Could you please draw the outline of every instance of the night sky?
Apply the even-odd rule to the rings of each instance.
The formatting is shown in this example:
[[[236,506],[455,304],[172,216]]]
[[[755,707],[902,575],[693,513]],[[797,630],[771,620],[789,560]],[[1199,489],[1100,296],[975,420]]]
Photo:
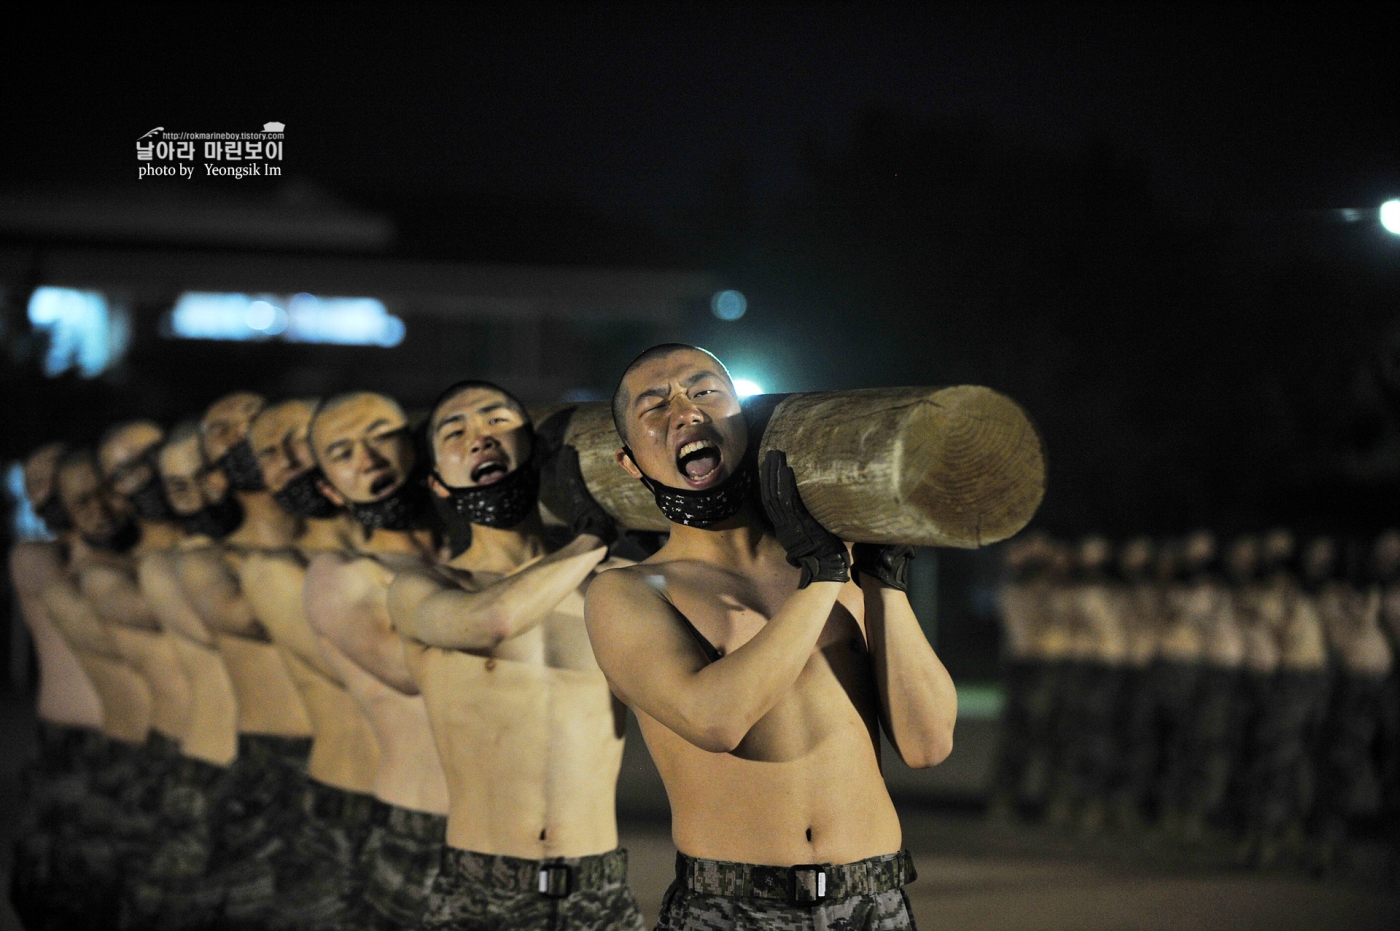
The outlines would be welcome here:
[[[709,346],[779,390],[973,382],[1003,390],[1026,406],[1045,434],[1051,471],[1044,520],[1063,530],[1185,528],[1198,521],[1245,528],[1294,517],[1320,527],[1385,519],[1400,483],[1400,241],[1379,231],[1373,208],[1400,193],[1400,123],[1392,30],[1381,7],[978,7],[857,9],[849,6],[517,6],[486,14],[471,6],[199,6],[12,13],[0,93],[5,140],[0,195],[19,189],[102,189],[137,198],[174,189],[276,199],[308,180],[339,200],[392,217],[398,255],[463,261],[668,266],[708,270],[749,294],[750,314],[723,325],[698,306],[678,336]],[[257,129],[272,119],[286,123],[286,179],[137,180],[134,141],[149,129],[221,132]],[[1371,210],[1354,223],[1336,223],[1339,207]]]
[[[99,13],[10,12],[3,94],[7,188],[35,183],[136,184],[131,144],[150,127],[216,131],[256,128],[271,118],[287,123],[289,166],[341,192],[368,189],[387,195],[476,191],[566,198],[616,212],[663,218],[722,165],[740,159],[760,196],[792,183],[797,153],[813,138],[839,138],[859,109],[876,103],[934,118],[968,118],[1029,144],[1073,147],[1103,138],[1146,163],[1160,204],[1188,211],[1374,206],[1383,194],[1400,192],[1399,141],[1392,34],[1378,9],[1282,6],[1230,9],[957,6],[945,9],[781,6],[752,11],[695,4],[611,9],[529,6],[488,14],[461,6],[362,8],[328,4],[275,8],[198,5],[151,10],[122,6]]]

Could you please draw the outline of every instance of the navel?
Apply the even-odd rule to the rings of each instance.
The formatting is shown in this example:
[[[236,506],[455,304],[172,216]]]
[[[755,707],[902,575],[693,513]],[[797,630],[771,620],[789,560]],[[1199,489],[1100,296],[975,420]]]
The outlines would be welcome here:
[[[805,832],[807,841],[811,843],[813,835],[811,827],[808,827]]]
[[[539,841],[546,841],[547,829],[542,828],[539,834]]]

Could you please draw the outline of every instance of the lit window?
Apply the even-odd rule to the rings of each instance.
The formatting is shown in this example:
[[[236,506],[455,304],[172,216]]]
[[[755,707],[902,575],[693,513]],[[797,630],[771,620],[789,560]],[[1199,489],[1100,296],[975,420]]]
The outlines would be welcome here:
[[[129,337],[129,327],[125,314],[114,310],[101,292],[55,287],[42,287],[35,290],[28,304],[28,318],[33,328],[48,334],[48,350],[44,363],[45,374],[54,377],[76,366],[83,377],[91,378],[101,373],[118,360],[125,351]]]
[[[5,467],[5,491],[13,501],[12,522],[11,530],[13,539],[18,540],[42,539],[51,535],[41,519],[37,517],[31,508],[24,492],[23,468],[21,462],[14,462]]]
[[[406,327],[401,319],[388,313],[382,301],[371,298],[317,297],[306,293],[284,296],[229,293],[188,292],[180,297],[170,315],[169,332],[176,337],[195,339],[235,340],[262,340],[276,338],[291,342],[393,347],[402,342]]]

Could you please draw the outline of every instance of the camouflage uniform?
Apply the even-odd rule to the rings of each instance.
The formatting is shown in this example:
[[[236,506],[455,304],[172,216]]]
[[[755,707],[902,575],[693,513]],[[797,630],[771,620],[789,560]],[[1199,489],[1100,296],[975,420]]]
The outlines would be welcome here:
[[[1061,720],[1060,710],[1062,702],[1067,663],[1036,661],[1026,697],[1026,722],[1028,737],[1025,754],[1025,763],[1018,794],[1019,802],[1032,808],[1040,808],[1048,801],[1057,759],[1057,726]]]
[[[538,860],[480,854],[446,846],[421,927],[425,931],[625,931],[643,931],[643,921],[630,889],[626,885],[626,851],[621,849],[595,856]]]
[[[1021,790],[1029,760],[1028,752],[1031,736],[1030,694],[1036,673],[1036,664],[1026,660],[1007,661],[1004,677],[1006,696],[1002,717],[1000,747],[996,769],[993,779],[992,804],[1004,810],[1000,813],[1007,816],[1020,801]]]
[[[11,876],[11,902],[26,928],[34,929],[48,927],[47,917],[61,907],[68,894],[54,873],[54,850],[66,840],[70,840],[79,820],[86,796],[90,790],[91,772],[97,747],[104,739],[94,731],[51,724],[41,721],[38,725],[38,757],[27,766],[21,776],[24,801],[14,845]]]
[[[1303,823],[1314,796],[1315,773],[1313,751],[1327,696],[1327,673],[1283,670],[1275,674],[1264,706],[1258,710],[1250,740],[1251,766],[1245,777],[1248,836],[1244,856],[1263,866],[1276,861],[1291,833],[1301,840]]]
[[[1372,752],[1379,733],[1386,680],[1383,676],[1355,674],[1343,671],[1336,679],[1321,736],[1318,758],[1317,795],[1311,818],[1311,832],[1319,843],[1324,866],[1329,865],[1338,847],[1345,842],[1350,818],[1361,808],[1361,791],[1373,762]]]
[[[375,821],[383,819],[386,805],[368,794],[351,792],[308,779],[301,796],[302,816],[293,836],[274,862],[277,880],[276,905],[265,926],[273,931],[316,931],[342,928],[361,893],[363,883],[359,868],[363,850]]]
[[[174,744],[166,738],[155,736],[144,746],[112,740],[95,733],[77,735],[57,729],[41,735],[48,758],[46,765],[70,768],[69,776],[52,788],[59,794],[38,801],[46,811],[34,811],[36,834],[23,840],[18,856],[25,865],[14,877],[19,906],[28,914],[29,928],[116,928],[124,876],[147,856],[155,838],[154,806]]]
[[[1106,800],[1119,768],[1114,730],[1114,719],[1123,683],[1123,669],[1102,663],[1089,662],[1075,665],[1075,690],[1067,697],[1067,717],[1073,724],[1068,729],[1063,763],[1061,769],[1060,796],[1076,805],[1099,808]]]
[[[309,782],[305,773],[312,740],[268,735],[245,734],[239,736],[239,753],[214,804],[214,844],[210,861],[210,879],[225,892],[220,925],[225,928],[261,927],[275,900],[277,883],[273,865],[302,820],[300,801]]]
[[[1144,818],[1146,806],[1151,797],[1159,758],[1155,728],[1155,698],[1150,667],[1130,667],[1124,670],[1119,702],[1115,711],[1114,736],[1116,765],[1112,791],[1114,819],[1120,827],[1131,829],[1139,827]]]
[[[1181,778],[1175,786],[1177,796],[1168,802],[1169,808],[1180,813],[1184,819],[1183,828],[1193,840],[1198,838],[1208,822],[1221,813],[1237,762],[1239,741],[1243,733],[1238,670],[1205,664],[1202,668],[1189,725],[1183,733]]]
[[[131,929],[158,929],[167,930],[210,927],[222,906],[223,894],[207,877],[213,847],[212,814],[220,787],[227,780],[228,768],[191,758],[181,758],[174,766],[163,791],[158,820],[159,841],[147,862],[129,875],[124,892],[121,927]]]
[[[1202,664],[1159,659],[1152,666],[1154,702],[1154,738],[1158,756],[1156,797],[1159,817],[1172,817],[1181,813],[1179,807],[1188,779],[1187,756],[1193,722],[1194,705],[1203,668]]]
[[[1378,716],[1378,726],[1380,734],[1376,747],[1377,765],[1381,783],[1381,816],[1387,828],[1386,835],[1400,846],[1400,662],[1395,662],[1384,684]],[[1396,653],[1400,656],[1400,648],[1396,648]]]
[[[902,887],[917,877],[908,851],[869,858],[840,866],[782,868],[676,856],[676,878],[664,897],[656,931],[859,931],[898,931],[915,928],[912,910]]]
[[[440,868],[446,830],[446,817],[392,806],[382,808],[363,850],[361,868],[364,883],[362,897],[341,927],[358,931],[394,931],[417,928],[427,906],[428,898]]]

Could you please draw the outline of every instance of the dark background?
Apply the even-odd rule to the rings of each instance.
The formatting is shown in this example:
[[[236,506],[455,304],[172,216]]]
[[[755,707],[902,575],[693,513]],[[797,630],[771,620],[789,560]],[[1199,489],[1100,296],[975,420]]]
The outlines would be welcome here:
[[[1381,7],[917,7],[517,6],[491,13],[457,6],[201,6],[6,12],[0,191],[142,198],[209,196],[272,205],[320,197],[390,218],[396,232],[384,255],[458,262],[704,270],[749,296],[747,316],[722,323],[699,301],[673,324],[557,334],[557,344],[592,347],[573,379],[581,391],[604,394],[625,359],[659,337],[699,342],[775,391],[902,384],[985,383],[1018,399],[1041,427],[1049,455],[1049,490],[1036,524],[1057,533],[1178,533],[1203,523],[1228,532],[1285,523],[1312,530],[1369,531],[1393,519],[1400,468],[1400,241],[1377,226],[1376,205],[1400,192],[1400,135],[1391,29]],[[2,458],[15,459],[56,429],[85,433],[136,411],[171,419],[256,375],[268,390],[394,384],[388,369],[422,364],[442,382],[492,372],[492,325],[476,323],[469,354],[423,356],[448,337],[411,322],[405,347],[389,351],[172,342],[156,331],[162,306],[136,308],[137,339],[123,364],[100,380],[44,379],[22,309],[29,288],[44,282],[41,262],[27,280],[5,281]],[[279,180],[135,181],[131,142],[152,126],[207,132],[256,127],[273,118],[287,123],[287,176]],[[947,554],[938,577],[962,612],[979,612],[995,568],[978,555]],[[45,249],[69,239],[6,233],[0,243]],[[322,381],[303,387],[296,374],[315,364]]]

